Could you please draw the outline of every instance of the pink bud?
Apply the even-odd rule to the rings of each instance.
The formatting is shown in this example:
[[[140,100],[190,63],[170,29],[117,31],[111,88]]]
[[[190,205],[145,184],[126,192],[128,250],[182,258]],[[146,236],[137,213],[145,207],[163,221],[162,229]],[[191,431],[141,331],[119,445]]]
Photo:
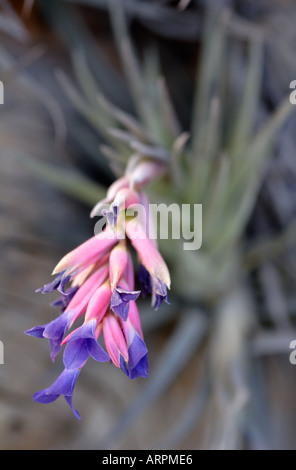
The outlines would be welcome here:
[[[89,321],[95,318],[99,324],[101,322],[109,306],[112,294],[109,281],[107,281],[93,293],[88,304],[85,316],[85,321]]]
[[[61,343],[61,347],[62,346],[66,344],[67,344],[71,337],[80,327],[78,327],[75,329],[65,337]],[[96,329],[95,332],[95,336],[98,341],[98,339],[101,333],[103,326],[102,328],[102,323],[97,323]],[[84,324],[88,323],[87,322],[85,319]]]
[[[68,272],[72,272],[78,267],[82,266],[85,268],[91,264],[97,261],[102,253],[109,249],[116,244],[118,240],[112,231],[110,227],[107,226],[105,230],[99,234],[91,238],[69,253],[62,259],[54,269],[53,274],[56,274],[62,271],[67,270]]]
[[[120,355],[122,356],[125,362],[128,363],[128,352],[125,338],[122,331],[119,323],[113,314],[110,312],[105,315],[103,322],[103,331],[106,348],[112,360],[116,367],[121,367]]]
[[[137,192],[129,188],[125,188],[119,191],[114,199],[112,206],[117,206],[118,208],[122,208],[127,209],[130,205],[139,204],[140,200],[139,201],[139,196]]]
[[[109,262],[109,259],[110,253],[108,252],[100,258],[96,263],[90,265],[86,268],[79,270],[79,269],[74,271],[76,272],[72,274],[72,286],[81,286],[87,279],[87,278]]]
[[[143,206],[144,210],[145,217],[146,231],[147,238],[149,238],[157,248],[157,232],[153,218],[151,213],[149,204],[149,200],[145,192],[143,190],[140,194],[140,204]]]
[[[111,203],[115,198],[118,192],[119,191],[124,188],[128,188],[129,186],[129,182],[128,178],[125,176],[117,180],[109,187],[106,198],[96,204],[91,213],[91,218],[92,218],[97,215],[100,215],[102,210],[104,206]]]
[[[159,178],[163,173],[165,169],[165,165],[158,161],[150,159],[145,160],[143,159],[134,167],[130,173],[129,177],[130,181],[130,186],[132,189],[144,186]]]
[[[139,312],[135,301],[131,301],[130,304],[128,317],[126,321],[121,321],[121,325],[125,335],[128,345],[129,346],[132,342],[133,338],[136,332],[142,339],[144,339],[143,334]]]
[[[73,318],[72,325],[76,320],[76,319],[86,311],[88,303],[94,293],[106,280],[108,276],[108,265],[105,265],[88,278],[84,283],[78,290],[70,302],[65,311],[66,312],[72,311],[75,312],[75,317]]]
[[[126,269],[124,275],[125,280],[127,285],[126,289],[132,291],[136,290],[135,289],[135,278],[133,262],[132,257],[130,251],[128,251],[128,259]]]
[[[121,242],[116,246],[113,249],[110,255],[109,266],[109,274],[111,285],[111,289],[113,290],[122,278],[126,270],[128,262],[128,253],[127,248],[125,242]]]
[[[154,243],[148,238],[145,232],[139,224],[134,220],[132,220],[126,223],[126,232],[133,246],[136,250],[143,265],[149,273],[152,278],[156,278],[163,282],[170,289],[170,276],[169,271],[165,262]]]

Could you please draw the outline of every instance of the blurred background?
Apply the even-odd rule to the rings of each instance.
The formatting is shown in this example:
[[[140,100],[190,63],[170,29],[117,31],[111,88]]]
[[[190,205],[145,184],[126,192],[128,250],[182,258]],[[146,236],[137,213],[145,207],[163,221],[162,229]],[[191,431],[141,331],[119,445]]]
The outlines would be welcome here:
[[[5,104],[0,105],[0,238],[1,242],[0,301],[0,339],[4,346],[4,365],[0,365],[0,449],[295,449],[296,413],[296,366],[290,363],[290,342],[296,339],[296,240],[296,112],[289,100],[291,82],[296,79],[296,3],[289,0],[0,0],[0,79],[4,85]],[[139,154],[168,159],[168,176],[148,190],[152,202],[203,204],[203,246],[196,252],[184,252],[179,240],[160,241],[160,249],[172,273],[171,301],[156,312],[143,300],[139,305],[150,361],[150,378],[130,381],[117,368],[89,361],[79,377],[73,401],[83,420],[77,422],[63,398],[50,405],[35,404],[31,395],[50,384],[62,370],[61,358],[51,364],[47,343],[24,335],[25,330],[55,318],[56,312],[49,304],[55,298],[34,293],[37,288],[50,281],[51,271],[61,257],[93,234],[93,221],[88,216],[93,205],[104,196],[107,188],[122,172],[135,149]]]

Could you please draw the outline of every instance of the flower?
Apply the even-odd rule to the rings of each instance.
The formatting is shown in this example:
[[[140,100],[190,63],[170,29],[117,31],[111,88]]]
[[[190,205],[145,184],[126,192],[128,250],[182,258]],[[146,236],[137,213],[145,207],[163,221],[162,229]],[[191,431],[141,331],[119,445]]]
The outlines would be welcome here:
[[[129,369],[128,374],[130,379],[134,379],[140,376],[144,377],[148,377],[148,351],[146,346],[144,340],[139,313],[135,302],[133,300],[130,304],[130,308],[128,317],[125,322],[121,322],[126,341],[128,351],[129,359]]]
[[[74,296],[79,288],[78,286],[75,286],[71,287],[56,300],[50,304],[54,307],[59,307],[61,308],[61,312],[64,312]]]
[[[45,389],[35,393],[33,396],[34,401],[38,403],[48,404],[56,400],[61,395],[63,395],[67,403],[68,403],[77,419],[80,419],[80,415],[73,405],[73,396],[74,388],[80,372],[78,369],[69,370],[65,368],[64,370],[52,385]]]
[[[116,317],[109,311],[104,318],[103,323],[103,329],[104,339],[106,346],[108,352],[114,365],[119,368],[121,368],[128,376],[128,366],[129,358],[128,351],[125,339],[120,323]]]
[[[108,269],[106,266],[98,270],[87,280],[83,286],[78,289],[63,313],[53,321],[41,326],[36,326],[30,329],[25,332],[27,335],[39,338],[45,338],[49,340],[51,351],[50,357],[54,361],[61,349],[62,345],[62,341],[66,332],[84,312],[86,312],[89,302],[96,291],[107,275]]]
[[[59,317],[49,323],[42,326],[37,326],[25,332],[28,336],[34,336],[38,338],[45,338],[49,340],[51,351],[50,356],[53,362],[60,351],[61,347],[61,343],[65,333],[68,329],[72,321],[72,311],[64,313]]]
[[[43,294],[52,292],[57,289],[60,293],[65,294],[64,289],[65,285],[67,284],[71,277],[66,274],[66,271],[62,271],[53,281],[36,290],[36,292],[42,292]]]
[[[127,223],[126,232],[130,239],[133,246],[138,254],[141,263],[140,270],[140,282],[144,289],[144,294],[152,294],[152,306],[153,304],[156,311],[163,301],[168,302],[167,291],[170,287],[171,281],[169,271],[165,262],[154,243],[149,239],[147,234],[133,219]]]
[[[63,357],[65,367],[69,370],[76,369],[81,369],[85,364],[89,357],[90,357],[99,362],[106,362],[110,360],[109,356],[98,343],[98,339],[102,328],[102,326],[94,319],[84,323],[81,327],[77,328],[63,343],[63,344],[67,343]]]
[[[145,212],[145,218],[138,223],[129,216],[129,222],[122,227],[126,211],[132,206],[144,201],[144,209],[148,208],[148,199],[141,190],[141,184],[151,180],[160,169],[158,165],[146,161],[142,163],[137,159],[129,167],[125,176],[116,181],[109,189],[105,200],[98,203],[92,211],[92,216],[105,214],[107,224],[102,232],[86,241],[62,258],[53,271],[54,280],[37,290],[43,294],[57,291],[62,295],[50,305],[61,308],[61,315],[46,324],[29,329],[25,333],[30,336],[48,339],[50,346],[50,356],[53,362],[64,346],[63,361],[65,369],[51,386],[34,394],[34,400],[41,403],[51,403],[63,394],[78,419],[80,414],[74,409],[72,397],[75,385],[80,372],[90,358],[98,362],[111,362],[131,379],[148,376],[148,351],[145,343],[136,301],[141,294],[141,290],[135,290],[135,274],[131,250],[135,249],[140,262],[139,275],[143,295],[151,294],[153,306],[157,309],[163,301],[167,301],[167,290],[170,286],[170,277],[168,269],[156,246],[155,240],[150,240],[146,222],[150,224],[149,213]],[[76,327],[76,321],[82,317],[82,325]],[[107,203],[112,205],[108,208],[105,207]],[[121,237],[122,230],[126,238]],[[119,234],[116,230],[120,226]]]

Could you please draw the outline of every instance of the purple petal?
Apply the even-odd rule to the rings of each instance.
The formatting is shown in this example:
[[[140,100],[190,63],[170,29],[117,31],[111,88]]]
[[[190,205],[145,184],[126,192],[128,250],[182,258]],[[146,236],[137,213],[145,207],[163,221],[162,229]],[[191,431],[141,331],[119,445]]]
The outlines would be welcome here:
[[[129,372],[127,366],[127,365],[123,357],[120,354],[120,366],[121,368],[127,376],[129,376]]]
[[[49,387],[48,386],[47,393],[50,394],[54,394],[68,396],[72,396],[77,379],[80,371],[78,370],[74,370],[70,371],[66,369],[63,370],[63,371],[53,384]]]
[[[45,338],[61,342],[64,335],[68,328],[70,321],[70,317],[69,312],[68,312],[61,315],[57,318],[51,322],[46,325],[44,331],[43,335]]]
[[[60,395],[64,395],[65,399],[72,409],[75,416],[80,420],[80,415],[74,408],[72,398],[74,390],[75,385],[80,371],[77,369],[70,371],[64,368],[64,370],[53,384],[49,387],[34,394],[33,397],[34,401],[45,404],[50,403],[56,400]]]
[[[88,359],[89,358],[89,354],[87,346],[86,341],[82,339],[78,339],[72,343],[67,344],[64,352],[63,359],[65,367],[69,370],[80,368],[82,368]]]
[[[156,311],[164,301],[168,304],[167,286],[160,279],[156,278],[151,278],[150,274],[143,265],[140,265],[139,270],[139,278],[143,295],[145,297],[150,294],[154,295],[153,296],[154,302],[154,307]]]
[[[145,297],[148,295],[152,293],[152,288],[151,277],[149,273],[143,265],[140,265],[139,268],[139,278],[141,286],[143,296]]]
[[[95,360],[99,362],[106,362],[110,361],[110,357],[103,349],[98,343],[97,341],[92,340],[88,340],[88,347],[89,355]]]
[[[61,308],[61,312],[65,312],[64,311],[67,307],[79,288],[80,287],[76,286],[70,288],[55,301],[51,303],[51,306],[55,307],[59,307]]]
[[[133,379],[140,376],[144,377],[148,377],[148,351],[146,346],[143,340],[136,334],[135,334],[134,338],[129,348],[129,378]]]
[[[54,394],[51,395],[47,393],[47,389],[45,389],[35,393],[33,396],[33,400],[38,403],[48,404],[56,400],[60,395]]]
[[[129,301],[135,301],[139,296],[142,291],[128,291],[123,289],[119,287],[117,287],[113,290],[110,307],[122,320],[126,321],[128,316],[129,308]]]
[[[68,282],[70,281],[71,277],[72,276],[66,276],[64,275],[61,280],[57,288],[58,291],[62,294],[67,295],[65,291],[65,287]]]
[[[36,290],[36,292],[42,292],[43,294],[47,293],[51,293],[55,290],[59,290],[62,294],[65,294],[64,290],[65,286],[69,281],[70,280],[70,276],[66,275],[64,270],[51,282]]]
[[[155,297],[155,300],[154,307],[156,311],[164,301],[169,305],[167,291],[167,287],[163,282],[156,278],[152,280],[152,285],[153,293]]]
[[[32,336],[38,338],[43,338],[43,333],[46,325],[42,326],[36,326],[24,332],[27,335]]]
[[[96,320],[91,320],[83,325],[74,332],[69,339],[64,352],[64,364],[67,369],[81,368],[83,366],[90,356],[98,362],[106,362],[110,360],[109,356],[98,343],[95,336]]]
[[[49,339],[50,351],[51,349],[50,356],[51,360],[54,362],[61,349],[61,341],[57,340],[53,340]]]
[[[75,409],[73,404],[73,400],[72,396],[65,396],[65,399],[69,406],[70,406],[75,417],[79,420],[81,419],[79,412]]]
[[[129,377],[131,380],[141,377],[147,378],[148,376],[149,367],[148,364],[148,356],[146,355],[141,359],[135,368],[131,369],[129,369]]]
[[[29,330],[25,331],[25,334],[35,337],[40,338],[44,338],[44,331],[47,325],[43,325],[45,326],[37,326]],[[53,361],[54,361],[61,348],[60,343],[62,341],[58,341],[49,339],[49,342],[51,350],[51,355],[50,355]]]
[[[94,319],[85,323],[80,327],[73,332],[68,341],[68,343],[73,342],[78,339],[85,339],[90,338],[95,339],[96,320]]]
[[[43,336],[49,340],[50,345],[51,349],[51,353],[50,358],[54,361],[57,355],[61,349],[61,343],[66,331],[67,331],[70,323],[70,312],[66,312],[68,313],[63,314],[55,320],[49,323],[46,327],[44,331]]]
[[[130,346],[128,351],[129,353],[129,368],[134,369],[140,361],[144,356],[147,356],[148,352],[147,348],[143,340],[136,333]]]
[[[113,231],[117,222],[118,214],[118,207],[115,205],[110,208],[111,209],[106,209],[102,210],[102,214],[105,218],[106,217],[108,223],[112,229]]]
[[[39,338],[45,338],[49,340],[51,351],[50,357],[54,361],[61,348],[61,343],[65,333],[69,326],[71,319],[70,311],[61,315],[50,323],[40,326],[33,327],[32,329],[26,331],[25,334]]]

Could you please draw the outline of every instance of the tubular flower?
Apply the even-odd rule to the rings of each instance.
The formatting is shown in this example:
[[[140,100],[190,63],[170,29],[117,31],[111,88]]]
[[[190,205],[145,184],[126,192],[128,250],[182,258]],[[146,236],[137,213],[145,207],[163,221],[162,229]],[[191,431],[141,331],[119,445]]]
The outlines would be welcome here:
[[[150,240],[148,226],[151,222],[147,212],[148,200],[141,190],[140,182],[153,179],[153,168],[156,176],[159,171],[159,164],[148,164],[150,177],[145,178],[143,172],[147,165],[141,166],[133,165],[134,169],[129,168],[125,176],[116,181],[108,190],[106,199],[98,203],[92,211],[91,216],[104,215],[107,222],[103,231],[88,240],[62,258],[53,271],[54,280],[36,291],[44,294],[58,291],[61,296],[50,305],[61,308],[61,315],[46,324],[29,329],[25,333],[30,336],[48,339],[50,347],[50,356],[53,362],[64,346],[63,361],[65,369],[51,386],[34,394],[33,399],[39,403],[51,403],[63,394],[76,417],[80,418],[73,405],[73,390],[82,367],[91,358],[98,362],[111,362],[120,369],[131,379],[148,376],[148,351],[144,341],[139,312],[136,303],[141,291],[135,289],[135,275],[131,250],[135,250],[139,261],[139,279],[143,296],[151,293],[153,306],[157,309],[163,301],[167,301],[167,291],[170,287],[170,277],[168,269],[156,246],[155,240]],[[125,217],[130,206],[139,205],[144,200],[145,217],[139,223],[132,217]],[[120,225],[120,235],[124,230],[125,238],[119,237],[116,228]],[[79,326],[75,323],[82,318]]]
[[[80,371],[77,369],[70,370],[64,369],[64,370],[53,384],[46,389],[40,391],[34,394],[33,398],[37,403],[41,403],[45,404],[50,403],[54,401],[62,394],[65,398],[65,399],[71,408],[76,418],[80,420],[80,415],[74,407],[73,404],[73,393],[76,382]]]

